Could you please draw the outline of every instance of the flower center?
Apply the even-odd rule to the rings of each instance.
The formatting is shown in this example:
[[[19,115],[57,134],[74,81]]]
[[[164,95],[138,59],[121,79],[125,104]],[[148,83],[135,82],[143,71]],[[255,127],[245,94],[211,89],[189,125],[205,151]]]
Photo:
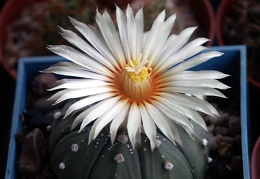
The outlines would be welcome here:
[[[150,76],[151,68],[147,68],[145,65],[148,61],[142,60],[144,61],[135,60],[131,60],[125,67],[125,69],[123,73],[121,84],[123,90],[128,97],[132,99],[138,100],[142,100],[146,98],[150,93],[152,89],[152,81]]]

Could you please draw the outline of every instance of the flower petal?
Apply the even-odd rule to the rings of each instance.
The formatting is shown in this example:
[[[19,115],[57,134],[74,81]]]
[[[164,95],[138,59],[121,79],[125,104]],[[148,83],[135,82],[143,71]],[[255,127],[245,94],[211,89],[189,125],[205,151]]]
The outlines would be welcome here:
[[[190,59],[170,69],[172,70],[176,73],[193,67],[209,60],[210,59],[215,58],[213,57],[218,57],[222,55],[223,55],[223,53],[216,51],[208,51],[210,52],[205,52],[194,57],[193,57]]]
[[[149,103],[146,102],[144,105],[145,105],[147,110],[149,114],[150,115],[157,126],[167,138],[169,138],[174,144],[176,139],[179,143],[181,143],[180,140],[178,133],[176,129],[174,129],[175,127],[172,121],[171,123],[166,116],[159,110],[153,105]]]
[[[146,60],[149,59],[149,55],[152,51],[155,46],[156,46],[158,39],[158,37],[160,33],[161,27],[164,22],[165,16],[165,10],[159,14],[153,23],[152,27],[150,31],[147,35],[148,35],[145,42],[143,51],[142,56],[142,58]]]
[[[129,110],[130,105],[129,104],[128,102],[120,112],[114,119],[111,123],[110,125],[110,129],[111,143],[114,143],[115,137],[116,139],[117,132],[120,126],[121,125],[125,122],[123,121],[127,121],[127,114]]]
[[[93,106],[87,110],[78,115],[76,119],[80,121],[83,117],[82,123],[80,127],[79,132],[83,130],[83,128],[89,124],[91,122],[95,120],[102,115],[108,111],[118,102],[119,98],[120,97],[113,97],[102,101],[96,105]],[[80,119],[77,119],[78,118]]]
[[[53,65],[47,69],[46,69],[41,72],[46,73],[52,73],[60,75],[68,76],[73,77],[77,77],[100,80],[108,81],[109,79],[107,76],[101,75],[97,73],[95,73],[88,71],[84,68],[83,67],[70,62],[60,62]],[[72,64],[74,65],[71,65]]]
[[[96,60],[91,58],[85,54],[84,54],[73,48],[65,45],[59,45],[57,46],[49,46],[48,49],[57,54],[77,64],[86,68],[86,69],[99,74],[108,75],[112,75],[111,71],[110,71],[102,65],[100,63],[96,62]]]
[[[142,120],[142,122],[145,133],[150,141],[150,145],[152,150],[155,148],[156,144],[156,133],[157,133],[155,124],[144,105],[142,103],[140,107],[140,112]]]
[[[78,80],[72,79],[62,79],[57,81],[53,84],[55,87],[49,89],[49,91],[60,89],[75,89],[90,88],[99,87],[107,86],[111,85],[107,82],[101,80],[85,79],[76,79]]]
[[[75,89],[68,89],[62,90],[56,93],[52,96],[51,95],[50,100],[56,100],[56,103],[55,101],[54,105],[66,100],[71,99],[79,98],[81,97],[103,93],[111,92],[113,90],[109,87],[100,87],[98,88],[93,88]]]
[[[163,98],[165,98],[170,100],[177,104],[182,106],[185,107],[189,108],[193,110],[202,112],[211,116],[218,116],[218,112],[217,111],[211,104],[204,100],[196,98],[196,97],[184,95],[183,94],[173,93],[172,94],[165,92],[163,92],[159,95]]]
[[[141,117],[139,109],[136,103],[134,101],[130,107],[129,112],[127,125],[127,129],[129,137],[130,140],[133,148],[135,148],[136,140],[136,136],[137,138],[139,134],[140,136],[140,130],[139,132],[141,125]]]
[[[120,41],[119,37],[114,24],[111,18],[107,12],[106,10],[103,14],[103,16],[98,12],[97,11],[96,17],[96,21],[103,36],[109,48],[116,60],[116,63],[119,63],[122,67],[125,61],[122,47]]]
[[[104,93],[100,94],[91,96],[89,96],[74,103],[68,108],[64,116],[64,118],[65,118],[73,112],[80,109],[90,105],[96,102],[112,97],[115,94],[111,93]]]
[[[71,22],[76,29],[86,38],[95,49],[99,52],[108,60],[116,67],[118,65],[110,51],[109,52],[107,44],[104,43],[104,39],[100,39],[102,38],[96,34],[89,26],[83,23],[82,23],[71,17],[69,17]]]
[[[94,122],[98,124],[94,127],[92,127],[89,135],[91,136],[89,137],[95,139],[101,130],[110,122],[114,119],[116,115],[118,115],[127,103],[128,100],[120,100],[106,112]]]
[[[93,58],[105,66],[112,71],[115,71],[115,69],[113,65],[99,53],[85,41],[75,33],[69,30],[66,30],[60,27],[61,31],[62,31],[61,33],[62,37],[77,47],[83,51],[91,57]]]

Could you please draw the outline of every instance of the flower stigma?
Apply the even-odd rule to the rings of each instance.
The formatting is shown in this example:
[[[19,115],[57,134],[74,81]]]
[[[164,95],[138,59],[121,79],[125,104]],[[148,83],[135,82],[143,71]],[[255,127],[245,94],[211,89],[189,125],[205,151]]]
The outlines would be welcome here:
[[[150,75],[151,75],[152,68],[150,67],[146,67],[145,65],[147,64],[148,60],[130,60],[126,65],[123,73],[121,82],[122,88],[124,92],[127,96],[128,97],[135,100],[143,100],[147,98],[151,92],[152,90],[152,80]]]

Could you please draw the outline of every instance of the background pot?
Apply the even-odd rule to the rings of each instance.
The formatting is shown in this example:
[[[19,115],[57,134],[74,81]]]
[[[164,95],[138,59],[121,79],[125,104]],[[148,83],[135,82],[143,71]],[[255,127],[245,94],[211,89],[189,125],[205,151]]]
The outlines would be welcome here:
[[[16,79],[16,70],[12,70],[6,60],[5,57],[3,47],[4,49],[4,44],[6,40],[7,35],[6,34],[6,30],[7,26],[13,22],[20,14],[25,8],[30,6],[36,3],[36,2],[40,2],[43,0],[8,0],[1,11],[0,18],[0,61],[2,64],[4,68],[12,78]]]
[[[42,0],[8,0],[5,5],[0,15],[0,61],[7,72],[12,78],[16,80],[17,72],[16,74],[16,69],[10,67],[5,56],[4,47],[5,42],[7,37],[6,30],[7,26],[13,22],[25,8],[27,8],[39,2],[47,2]],[[207,44],[207,46],[211,46],[213,42],[215,33],[214,20],[214,16],[213,9],[209,0],[184,0],[190,3],[191,11],[192,9],[194,15],[198,22],[200,28],[204,31],[205,36],[211,40]],[[103,5],[112,11],[111,7],[115,7],[114,4],[119,0],[108,0],[110,1],[99,0],[98,3],[100,9],[105,8],[101,6]],[[150,3],[152,0],[144,0],[143,3]],[[120,1],[120,5],[123,7],[127,6]],[[85,0],[91,3],[93,3],[92,0]],[[130,2],[134,0],[129,0],[126,2]],[[81,13],[89,13],[84,11]],[[43,54],[35,54],[38,56]],[[61,27],[65,28],[64,26]]]
[[[222,0],[218,8],[216,16],[216,35],[217,41],[219,45],[238,45],[242,43],[232,42],[234,43],[230,42],[233,41],[229,39],[229,42],[225,41],[224,32],[225,31],[227,31],[225,23],[226,23],[228,16],[229,13],[232,12],[234,6],[233,5],[239,1],[236,0]],[[253,42],[249,41],[246,41],[242,44],[247,45],[248,49],[248,67],[249,65],[248,81],[251,85],[259,89],[260,89],[260,81],[254,77],[253,73],[259,73],[257,69],[255,69],[256,65],[255,66],[256,61],[254,60],[259,60],[258,57],[253,57],[249,55],[254,54],[250,51]],[[240,38],[243,32],[239,26],[238,24],[238,27],[234,30],[237,31],[237,38]],[[239,16],[241,16],[241,14],[236,14]],[[258,51],[258,49],[255,50]],[[250,64],[251,62],[252,64],[252,65]],[[251,72],[252,70],[252,74]]]
[[[251,163],[251,173],[252,179],[259,179],[260,177],[260,173],[259,168],[260,170],[260,136],[259,136],[255,144],[252,152]]]

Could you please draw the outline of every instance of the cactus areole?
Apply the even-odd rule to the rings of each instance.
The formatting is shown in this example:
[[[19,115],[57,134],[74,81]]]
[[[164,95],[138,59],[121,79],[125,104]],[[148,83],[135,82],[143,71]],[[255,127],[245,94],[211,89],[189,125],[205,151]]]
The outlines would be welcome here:
[[[107,12],[101,14],[97,11],[96,16],[97,28],[82,23],[72,18],[70,20],[74,26],[84,38],[69,30],[61,29],[61,35],[76,48],[65,45],[48,46],[51,51],[66,58],[70,62],[60,62],[43,71],[47,73],[53,73],[76,78],[62,79],[56,82],[51,90],[60,90],[51,97],[56,103],[67,102],[64,108],[63,119],[57,119],[53,125],[50,140],[51,166],[57,178],[122,178],[126,179],[133,178],[145,178],[149,179],[167,178],[184,179],[195,178],[200,179],[204,178],[206,166],[208,159],[207,155],[206,126],[204,121],[199,112],[214,116],[218,115],[217,111],[211,104],[204,100],[204,96],[211,96],[226,97],[217,89],[225,89],[229,87],[217,80],[228,76],[220,72],[209,70],[193,71],[189,69],[210,59],[222,55],[222,53],[210,50],[201,45],[209,40],[201,37],[191,41],[189,40],[196,27],[190,27],[182,31],[179,35],[170,34],[176,17],[175,13],[165,20],[165,11],[161,12],[155,20],[149,32],[144,32],[144,21],[142,8],[135,14],[129,5],[124,13],[118,6],[116,12],[117,27]]]

